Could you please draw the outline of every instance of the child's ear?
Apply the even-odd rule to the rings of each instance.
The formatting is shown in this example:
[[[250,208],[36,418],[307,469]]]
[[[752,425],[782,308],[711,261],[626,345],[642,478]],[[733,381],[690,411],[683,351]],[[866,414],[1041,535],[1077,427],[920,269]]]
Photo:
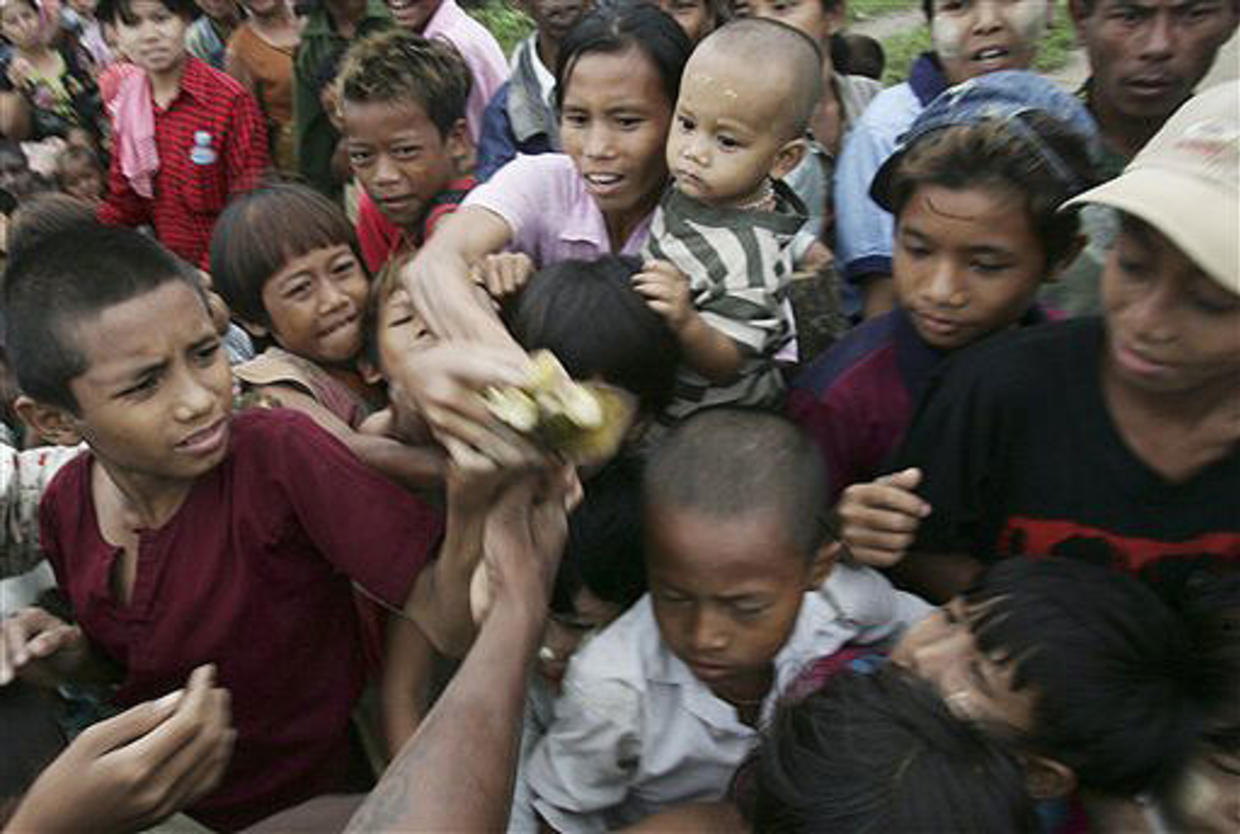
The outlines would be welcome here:
[[[1082,234],[1077,235],[1065,251],[1060,259],[1049,265],[1044,281],[1048,283],[1057,281],[1068,266],[1075,262],[1088,243],[1088,237]]]
[[[807,141],[803,138],[797,138],[786,143],[777,153],[769,175],[774,179],[781,179],[789,174],[801,161],[807,151]]]
[[[829,540],[821,545],[815,553],[811,562],[807,590],[812,590],[820,587],[829,575],[840,555],[842,547],[839,541]]]
[[[1023,757],[1026,773],[1026,784],[1030,795],[1036,800],[1063,798],[1071,795],[1077,789],[1077,781],[1075,773],[1071,768],[1056,760],[1030,754]]]
[[[444,136],[445,151],[454,162],[457,174],[462,176],[471,168],[474,156],[474,149],[470,140],[465,119],[458,119]]]
[[[25,395],[19,395],[14,402],[14,408],[23,421],[37,434],[50,443],[65,446],[75,446],[82,442],[81,421],[67,409],[39,402]]]

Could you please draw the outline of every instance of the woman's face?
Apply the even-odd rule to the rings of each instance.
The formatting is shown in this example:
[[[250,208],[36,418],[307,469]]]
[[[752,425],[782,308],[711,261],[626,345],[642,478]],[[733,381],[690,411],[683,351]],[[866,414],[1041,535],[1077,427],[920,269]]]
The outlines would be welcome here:
[[[575,59],[567,71],[561,116],[561,134],[564,151],[572,158],[590,193],[611,225],[643,216],[656,205],[668,177],[664,150],[673,107],[666,94],[660,72],[643,50],[632,46],[619,53],[586,53]]]
[[[15,47],[21,49],[30,49],[40,44],[40,23],[37,11],[29,4],[23,0],[18,2],[9,2],[0,7],[0,32]]]

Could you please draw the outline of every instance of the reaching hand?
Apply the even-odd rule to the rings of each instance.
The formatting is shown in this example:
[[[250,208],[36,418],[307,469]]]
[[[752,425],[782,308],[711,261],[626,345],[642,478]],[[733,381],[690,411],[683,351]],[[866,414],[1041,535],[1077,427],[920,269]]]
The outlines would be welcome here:
[[[0,686],[8,684],[16,677],[38,685],[51,688],[60,684],[86,657],[89,646],[79,627],[69,625],[41,608],[27,607],[0,621]]]
[[[504,493],[487,519],[484,537],[484,557],[473,578],[470,591],[471,608],[475,621],[481,622],[500,600],[525,606],[532,605],[541,613],[545,612],[567,535],[567,514],[581,499],[581,485],[573,468],[567,465],[560,470],[550,473],[533,473],[512,484]]]
[[[484,287],[491,297],[501,299],[514,294],[524,287],[535,270],[534,262],[528,255],[518,252],[502,252],[487,255],[473,267],[472,274],[473,280]]]
[[[115,717],[89,727],[40,775],[17,809],[6,830],[56,832],[85,831],[106,832],[144,829],[202,798],[217,786],[231,757],[236,732],[232,729],[229,694],[214,684],[214,667],[202,666],[193,671],[185,688],[157,700],[142,703]]]
[[[489,385],[521,385],[528,377],[528,360],[524,355],[482,344],[447,340],[403,357],[399,367],[390,369],[390,390],[399,407],[422,414],[434,435],[455,459],[468,459],[466,447],[504,466],[519,466],[534,453],[530,443],[493,417],[477,393]]]
[[[642,271],[634,275],[632,279],[635,290],[645,298],[649,307],[665,319],[673,332],[680,333],[694,313],[688,278],[668,261],[646,261]]]
[[[911,468],[865,483],[855,484],[845,489],[837,509],[841,522],[841,537],[853,556],[861,563],[879,567],[888,567],[900,561],[914,540],[922,519],[929,515],[932,507],[913,491],[921,481],[922,474],[919,469]]]

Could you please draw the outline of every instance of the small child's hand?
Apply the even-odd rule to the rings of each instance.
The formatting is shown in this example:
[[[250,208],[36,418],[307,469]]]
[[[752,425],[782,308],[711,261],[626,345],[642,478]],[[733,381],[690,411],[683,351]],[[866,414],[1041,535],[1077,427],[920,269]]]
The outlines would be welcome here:
[[[853,557],[860,563],[878,567],[888,567],[900,561],[914,540],[922,519],[930,513],[932,507],[913,491],[921,481],[922,474],[919,469],[911,468],[864,483],[854,484],[845,489],[837,508],[841,523],[841,537]]]
[[[487,255],[473,267],[473,280],[484,287],[492,298],[500,299],[514,294],[521,290],[535,270],[534,262],[527,254],[516,252],[503,252]]]
[[[27,607],[0,621],[0,686],[4,686],[17,677],[45,687],[53,687],[59,684],[66,671],[73,668],[86,654],[87,644],[81,629],[66,623],[41,608]]]
[[[694,313],[687,276],[669,262],[653,260],[645,263],[642,271],[634,275],[632,279],[635,290],[645,298],[649,307],[665,319],[672,330],[678,334],[691,319]]]

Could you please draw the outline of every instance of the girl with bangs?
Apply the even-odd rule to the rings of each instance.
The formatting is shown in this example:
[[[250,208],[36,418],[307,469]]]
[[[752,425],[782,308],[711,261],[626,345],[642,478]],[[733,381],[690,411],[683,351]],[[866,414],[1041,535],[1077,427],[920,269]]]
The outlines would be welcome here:
[[[211,240],[210,263],[214,283],[234,314],[262,350],[260,356],[233,369],[243,391],[302,412],[339,438],[360,460],[407,487],[418,489],[441,483],[441,457],[430,449],[407,446],[389,438],[357,432],[361,422],[387,404],[386,392],[363,366],[364,312],[371,279],[363,263],[352,224],[338,206],[309,187],[285,182],[262,187],[234,201],[221,216]]]

